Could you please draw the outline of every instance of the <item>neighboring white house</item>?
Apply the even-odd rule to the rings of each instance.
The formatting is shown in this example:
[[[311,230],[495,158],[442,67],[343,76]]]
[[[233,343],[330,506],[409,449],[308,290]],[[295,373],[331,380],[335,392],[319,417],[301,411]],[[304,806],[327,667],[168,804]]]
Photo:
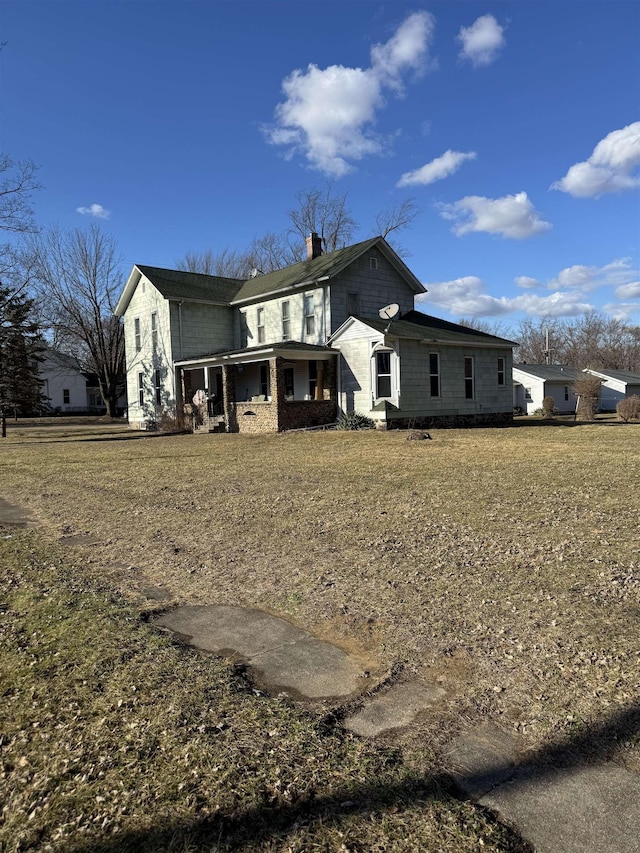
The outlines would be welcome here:
[[[586,368],[585,371],[601,379],[600,411],[615,411],[618,403],[627,397],[635,395],[640,396],[640,375],[628,371],[618,370],[597,370]]]
[[[333,423],[340,411],[358,411],[383,424],[431,423],[439,418],[491,422],[512,419],[511,371],[513,342],[430,317],[414,310],[414,299],[426,289],[381,236],[324,255],[314,233],[307,239],[307,261],[243,281],[135,264],[114,313],[124,318],[129,423],[135,428],[146,428],[165,414],[174,415],[198,405],[198,416],[210,428],[247,432],[289,429]],[[390,303],[399,306],[398,318],[389,323],[380,319],[379,310]]]
[[[97,376],[93,373],[81,370],[75,358],[47,346],[43,352],[44,358],[39,367],[39,376],[42,381],[42,391],[47,407],[53,412],[70,414],[79,413],[104,414],[107,410],[99,389]],[[118,400],[118,406],[124,411],[127,399],[123,396]]]
[[[545,397],[553,397],[555,409],[561,414],[574,413],[576,408],[576,396],[573,390],[573,383],[582,373],[576,369],[568,366],[549,364],[520,364],[513,366],[513,405],[527,414],[532,414],[543,407],[543,401]]]

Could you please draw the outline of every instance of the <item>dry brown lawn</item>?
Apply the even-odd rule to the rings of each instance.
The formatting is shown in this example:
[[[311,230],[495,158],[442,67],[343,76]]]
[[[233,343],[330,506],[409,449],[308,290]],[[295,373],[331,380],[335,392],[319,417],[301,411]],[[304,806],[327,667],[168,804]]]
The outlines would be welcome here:
[[[159,605],[140,596],[143,586],[163,586],[170,594],[169,603],[217,603],[249,605],[275,613],[358,654],[372,673],[372,685],[386,678],[437,680],[447,691],[447,701],[408,730],[380,740],[379,746],[400,748],[407,767],[438,769],[443,746],[457,733],[484,718],[518,733],[524,748],[534,750],[575,739],[587,758],[604,757],[640,770],[640,735],[630,721],[640,690],[640,573],[638,555],[640,426],[610,423],[535,425],[510,428],[432,431],[433,441],[407,441],[407,432],[320,432],[257,436],[139,436],[117,425],[36,427],[10,425],[9,437],[0,444],[0,497],[28,508],[40,525],[39,537],[48,542],[67,535],[90,534],[101,543],[80,551],[90,571],[144,612]]]

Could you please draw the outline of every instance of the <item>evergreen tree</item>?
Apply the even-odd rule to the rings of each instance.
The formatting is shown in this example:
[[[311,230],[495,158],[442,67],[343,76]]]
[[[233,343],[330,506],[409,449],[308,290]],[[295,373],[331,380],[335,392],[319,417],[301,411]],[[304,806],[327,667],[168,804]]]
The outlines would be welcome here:
[[[39,377],[39,364],[42,360],[44,342],[39,330],[37,322],[33,319],[33,301],[0,283],[0,417],[2,421],[2,436],[6,436],[6,418],[7,414],[20,415],[28,415],[41,412],[44,401],[42,390],[42,382]]]

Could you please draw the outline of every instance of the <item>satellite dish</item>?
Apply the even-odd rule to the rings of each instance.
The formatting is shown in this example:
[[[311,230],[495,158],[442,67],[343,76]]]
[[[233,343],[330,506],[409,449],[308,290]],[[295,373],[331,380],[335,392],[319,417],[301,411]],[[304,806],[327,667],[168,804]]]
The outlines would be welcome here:
[[[396,318],[398,314],[400,309],[398,304],[393,303],[384,307],[379,311],[379,315],[381,319],[391,321]]]

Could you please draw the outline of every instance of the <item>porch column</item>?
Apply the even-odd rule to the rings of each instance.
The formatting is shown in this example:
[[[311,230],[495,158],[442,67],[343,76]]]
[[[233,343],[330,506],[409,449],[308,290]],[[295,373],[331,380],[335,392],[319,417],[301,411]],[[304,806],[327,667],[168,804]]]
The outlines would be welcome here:
[[[277,428],[279,432],[283,427],[281,423],[285,401],[284,370],[284,362],[281,357],[269,358],[270,386],[272,404],[276,407]]]
[[[324,400],[324,361],[318,360],[317,359],[316,364],[317,376],[315,394],[315,400]]]
[[[324,380],[325,387],[324,390],[324,399],[333,401],[337,401],[337,357],[332,357],[325,363]]]
[[[227,432],[238,432],[237,416],[235,408],[236,394],[236,370],[235,365],[226,365],[222,365],[223,398],[224,416],[225,428]]]

